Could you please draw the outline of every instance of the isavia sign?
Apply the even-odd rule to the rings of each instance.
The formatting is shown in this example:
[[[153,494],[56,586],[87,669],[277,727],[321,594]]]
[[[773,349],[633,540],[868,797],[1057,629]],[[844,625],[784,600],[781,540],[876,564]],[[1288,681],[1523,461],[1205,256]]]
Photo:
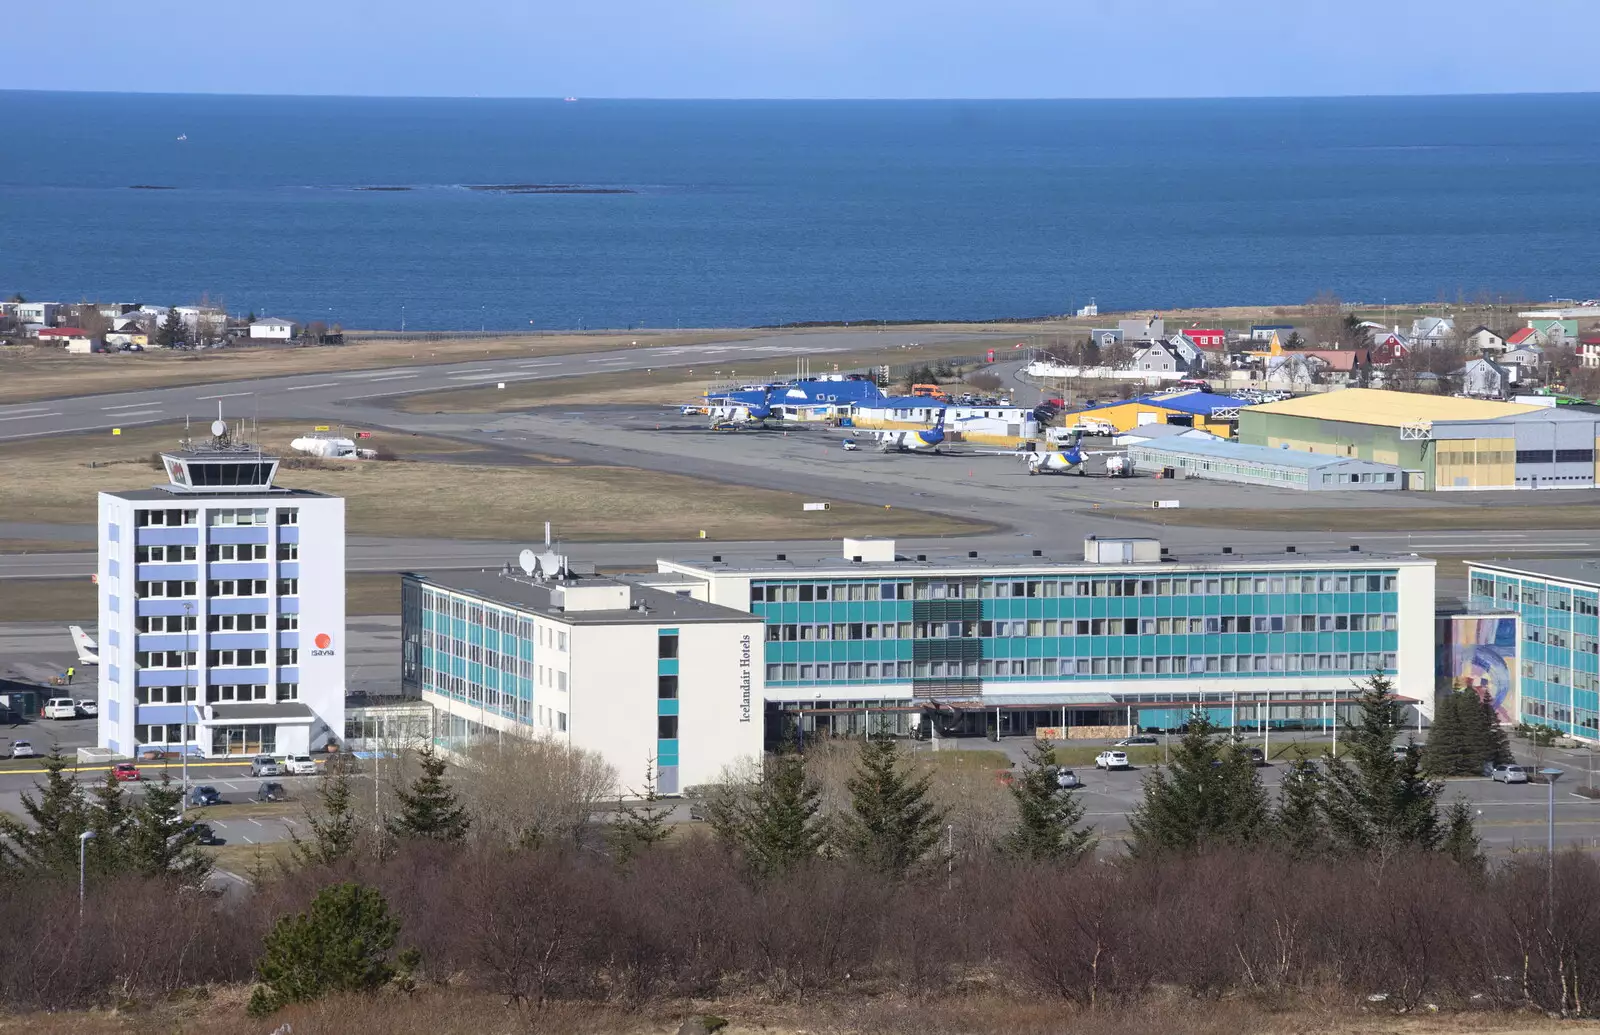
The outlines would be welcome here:
[[[317,633],[313,640],[315,647],[310,653],[312,657],[329,656],[333,656],[335,652],[331,647],[332,640],[328,633]]]

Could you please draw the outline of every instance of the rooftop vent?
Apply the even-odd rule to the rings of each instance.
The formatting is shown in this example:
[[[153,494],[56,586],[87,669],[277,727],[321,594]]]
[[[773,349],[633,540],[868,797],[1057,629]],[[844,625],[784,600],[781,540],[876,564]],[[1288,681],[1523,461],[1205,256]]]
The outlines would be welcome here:
[[[780,553],[775,556],[778,561],[786,561],[788,556],[784,553]]]
[[[979,552],[975,551],[968,551],[967,557],[972,558],[977,558]]]
[[[722,561],[722,555],[712,555],[712,561],[719,563]]]
[[[1221,549],[1223,554],[1231,555],[1233,552],[1233,548],[1230,546],[1225,546]]]
[[[926,561],[926,554],[916,554],[916,560],[920,562]]]
[[[1289,545],[1285,548],[1287,553],[1296,553],[1297,549],[1295,545]]]
[[[1359,552],[1360,548],[1359,544],[1352,544],[1350,547],[1350,552]]]
[[[896,560],[894,539],[880,539],[845,537],[842,544],[844,557],[874,563],[887,563]]]
[[[1160,555],[1164,556],[1168,555],[1170,552],[1169,548],[1163,547],[1160,550]]]

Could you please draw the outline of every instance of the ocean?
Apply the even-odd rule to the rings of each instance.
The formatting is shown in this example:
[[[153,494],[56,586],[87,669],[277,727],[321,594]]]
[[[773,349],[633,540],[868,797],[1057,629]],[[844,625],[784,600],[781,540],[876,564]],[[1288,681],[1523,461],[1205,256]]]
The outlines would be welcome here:
[[[1096,302],[1103,308],[1300,303],[1325,290],[1355,302],[1600,296],[1593,255],[1600,225],[1600,95],[1250,100],[938,102],[744,102],[327,98],[0,92],[0,123],[8,126],[0,170],[0,292],[56,301],[223,302],[230,310],[368,328],[461,329],[743,326],[797,322],[1032,317]]]

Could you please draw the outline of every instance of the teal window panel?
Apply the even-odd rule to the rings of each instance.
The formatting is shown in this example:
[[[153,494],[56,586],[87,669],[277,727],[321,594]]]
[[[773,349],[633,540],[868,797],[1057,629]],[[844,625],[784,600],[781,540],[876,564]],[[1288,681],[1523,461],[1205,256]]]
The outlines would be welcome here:
[[[675,699],[670,700],[658,700],[658,715],[679,715],[679,711],[680,701]]]
[[[672,740],[658,740],[656,765],[669,765],[674,766],[679,764],[679,742],[676,738]]]
[[[679,659],[658,659],[658,675],[679,675]]]
[[[472,662],[468,664],[467,678],[472,682],[482,683],[483,679],[483,668],[482,663]]]
[[[450,662],[451,674],[460,677],[465,678],[467,674],[466,661],[464,658],[456,657],[450,657]]]

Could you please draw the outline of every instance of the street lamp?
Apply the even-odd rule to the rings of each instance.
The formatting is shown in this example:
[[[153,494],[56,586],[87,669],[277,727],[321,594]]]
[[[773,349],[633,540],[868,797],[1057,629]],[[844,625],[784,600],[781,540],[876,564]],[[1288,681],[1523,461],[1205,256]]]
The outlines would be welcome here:
[[[79,919],[81,924],[84,916],[86,879],[86,849],[87,841],[95,836],[95,830],[86,830],[79,834],[80,846],[80,912]]]

